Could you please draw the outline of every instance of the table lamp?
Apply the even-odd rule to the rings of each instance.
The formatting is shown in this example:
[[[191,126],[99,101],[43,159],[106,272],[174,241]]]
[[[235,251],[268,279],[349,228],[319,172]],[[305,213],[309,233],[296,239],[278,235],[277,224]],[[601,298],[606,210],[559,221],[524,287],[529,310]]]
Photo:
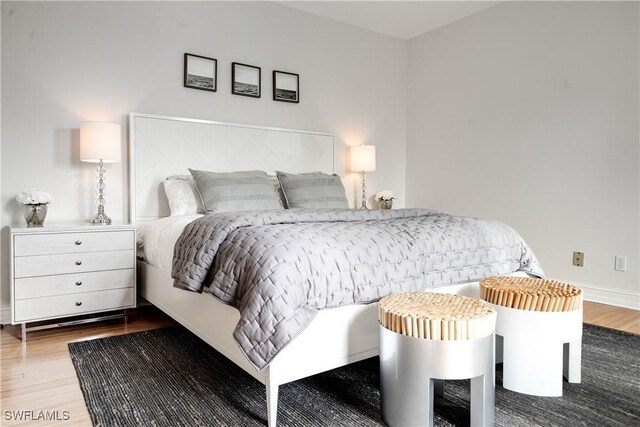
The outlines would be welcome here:
[[[362,181],[362,200],[360,209],[368,209],[366,202],[366,193],[365,172],[371,172],[376,170],[376,157],[375,146],[371,145],[366,145],[362,145],[352,146],[350,150],[351,164],[351,171],[361,173]]]
[[[97,188],[98,192],[98,211],[96,215],[90,219],[91,223],[97,225],[107,225],[111,224],[111,219],[105,214],[104,183],[104,163],[118,163],[121,159],[121,142],[120,125],[106,122],[82,122],[80,128],[80,158],[82,162],[99,163]]]

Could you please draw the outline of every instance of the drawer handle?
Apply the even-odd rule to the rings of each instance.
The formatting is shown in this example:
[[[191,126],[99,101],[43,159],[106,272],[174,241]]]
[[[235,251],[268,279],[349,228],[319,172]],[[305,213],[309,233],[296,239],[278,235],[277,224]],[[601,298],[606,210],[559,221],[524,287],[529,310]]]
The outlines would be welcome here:
[[[80,240],[76,240],[75,243],[77,245],[81,245],[82,243],[82,241]]]
[[[82,281],[78,281],[74,284],[77,286],[81,286],[83,282]]]
[[[76,262],[75,260],[75,264],[78,266],[82,265],[82,261],[81,260],[77,260]]]
[[[81,306],[82,304],[82,302],[78,301],[79,302],[75,302],[76,307],[77,306]]]

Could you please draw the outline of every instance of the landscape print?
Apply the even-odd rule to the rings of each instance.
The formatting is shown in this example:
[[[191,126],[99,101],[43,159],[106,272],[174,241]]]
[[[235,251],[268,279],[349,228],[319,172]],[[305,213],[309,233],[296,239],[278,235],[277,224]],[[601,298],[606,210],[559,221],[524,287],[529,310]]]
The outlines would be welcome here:
[[[297,98],[297,92],[294,90],[284,89],[280,88],[276,88],[276,98],[279,100],[295,101]]]
[[[257,96],[259,95],[258,86],[257,84],[246,83],[240,82],[235,82],[234,87],[235,93],[238,94],[244,95]]]
[[[299,75],[297,74],[273,70],[273,99],[277,101],[299,103]]]
[[[191,88],[212,91],[216,91],[217,67],[217,60],[213,58],[209,58],[191,54],[185,53],[185,77],[184,86]]]
[[[261,76],[261,69],[258,67],[233,62],[232,65],[232,93],[238,95],[254,97],[261,97],[261,92],[260,84]]]
[[[200,88],[213,89],[214,87],[214,78],[195,74],[187,74],[187,85]]]

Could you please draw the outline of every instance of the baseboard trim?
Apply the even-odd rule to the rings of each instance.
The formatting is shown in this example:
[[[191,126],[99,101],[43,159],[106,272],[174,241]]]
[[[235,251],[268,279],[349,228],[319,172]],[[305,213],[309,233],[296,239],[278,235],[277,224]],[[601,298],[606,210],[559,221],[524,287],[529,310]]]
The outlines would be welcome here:
[[[583,284],[575,283],[575,284],[583,289],[584,293],[584,300],[599,303],[638,310],[640,310],[640,294],[631,292],[608,289]]]

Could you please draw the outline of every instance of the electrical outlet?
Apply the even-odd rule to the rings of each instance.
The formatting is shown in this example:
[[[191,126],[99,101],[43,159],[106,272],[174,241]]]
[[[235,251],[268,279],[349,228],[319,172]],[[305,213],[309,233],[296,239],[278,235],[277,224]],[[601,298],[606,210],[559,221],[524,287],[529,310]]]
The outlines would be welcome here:
[[[626,270],[627,259],[626,256],[615,256],[615,265],[614,267],[615,271],[625,272]]]
[[[573,253],[573,265],[575,266],[582,267],[584,263],[584,253],[575,251]]]

